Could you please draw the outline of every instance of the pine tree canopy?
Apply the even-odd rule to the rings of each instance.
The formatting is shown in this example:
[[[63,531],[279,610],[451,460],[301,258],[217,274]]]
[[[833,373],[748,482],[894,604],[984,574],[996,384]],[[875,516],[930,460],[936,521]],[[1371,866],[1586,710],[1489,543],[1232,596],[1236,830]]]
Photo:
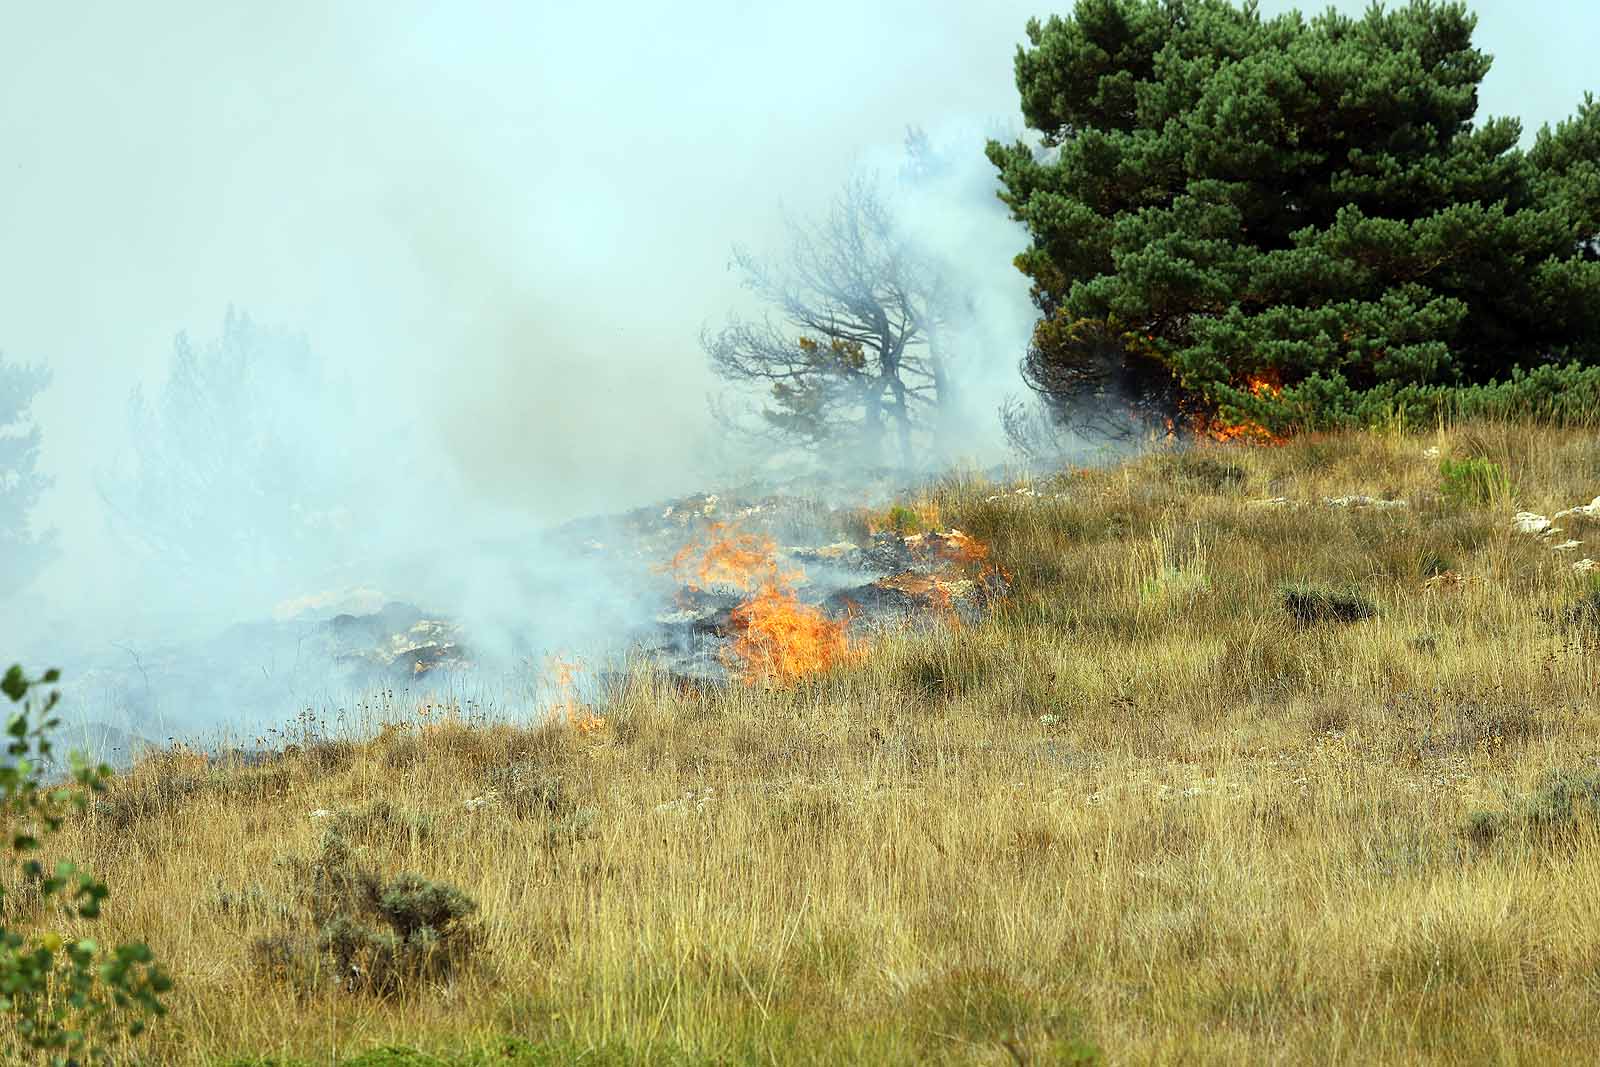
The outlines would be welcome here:
[[[1552,362],[1600,362],[1600,105],[1592,98],[1524,153],[1516,118],[1474,119],[1490,57],[1471,42],[1476,21],[1463,4],[1416,0],[1391,11],[1375,5],[1357,20],[1331,10],[1309,19],[1296,12],[1270,19],[1222,0],[1079,0],[1070,16],[1030,21],[1015,64],[1024,117],[1045,146],[988,144],[1009,207],[1031,232],[1031,246],[1016,258],[1043,315],[1023,367],[1031,383],[1067,407],[1109,387],[1165,397],[1169,404],[1283,428],[1314,423],[1315,413],[1373,390],[1481,382]]]

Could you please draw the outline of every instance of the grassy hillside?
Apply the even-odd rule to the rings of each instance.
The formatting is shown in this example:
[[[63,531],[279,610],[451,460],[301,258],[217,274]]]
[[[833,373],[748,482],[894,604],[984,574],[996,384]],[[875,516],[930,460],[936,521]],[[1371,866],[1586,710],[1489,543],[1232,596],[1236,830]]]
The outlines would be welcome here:
[[[1600,438],[1484,424],[1423,436],[1357,435],[1149,456],[1113,469],[1070,472],[1028,488],[952,482],[935,495],[942,520],[985,541],[1014,584],[1005,606],[982,624],[888,637],[851,664],[787,688],[690,692],[641,670],[597,719],[530,729],[453,722],[448,705],[381,707],[394,724],[372,739],[311,744],[265,767],[220,767],[181,752],[144,761],[58,841],[114,889],[97,936],[146,938],[178,979],[170,1014],[140,1046],[154,1062],[435,1063],[381,1047],[401,1044],[459,1063],[678,1063],[1581,1062],[1600,1056],[1600,851],[1590,810],[1600,805],[1600,599],[1572,562],[1600,551],[1600,517],[1568,516],[1545,538],[1513,528],[1518,509],[1549,515],[1600,494]],[[363,893],[361,869],[385,880],[404,870],[453,885],[479,906],[465,934],[431,958],[449,977],[400,980],[383,996],[304,952],[319,922]],[[1482,464],[1446,481],[1429,450],[1496,463],[1504,481]],[[1359,494],[1406,506],[1337,506],[1325,500]]]

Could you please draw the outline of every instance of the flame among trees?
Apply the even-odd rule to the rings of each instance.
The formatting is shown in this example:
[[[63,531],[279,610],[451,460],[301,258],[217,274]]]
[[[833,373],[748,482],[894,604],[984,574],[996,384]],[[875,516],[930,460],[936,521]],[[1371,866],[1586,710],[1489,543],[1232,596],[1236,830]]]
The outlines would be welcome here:
[[[1104,0],[1026,26],[1029,43],[1015,57],[1023,114],[1039,143],[988,144],[1003,186],[1001,197],[1033,239],[1017,259],[1042,315],[1022,369],[1068,426],[1114,414],[1128,437],[1200,414],[1200,433],[1232,440],[1300,428],[1333,428],[1379,413],[1408,390],[1443,389],[1506,378],[1514,366],[1600,362],[1600,207],[1593,162],[1600,139],[1600,102],[1588,95],[1571,120],[1541,130],[1531,151],[1519,150],[1520,122],[1510,117],[1477,117],[1478,91],[1491,59],[1471,42],[1476,19],[1462,5],[1419,2],[1363,14],[1265,17],[1248,6]],[[1269,391],[1257,388],[1269,366],[1279,374]]]

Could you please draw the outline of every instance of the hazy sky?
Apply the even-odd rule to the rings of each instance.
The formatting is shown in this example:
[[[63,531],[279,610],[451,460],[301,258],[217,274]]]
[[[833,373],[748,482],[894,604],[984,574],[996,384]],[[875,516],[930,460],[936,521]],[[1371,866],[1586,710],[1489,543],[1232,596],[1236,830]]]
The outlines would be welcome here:
[[[803,213],[817,209],[857,163],[898,144],[907,123],[1015,118],[1012,55],[1036,2],[878,3],[850,0],[635,3],[31,3],[8,0],[0,45],[0,241],[0,353],[55,368],[55,386],[38,404],[48,470],[60,479],[46,515],[71,523],[91,505],[88,474],[117,443],[128,388],[163,371],[176,332],[215,337],[228,304],[304,333],[329,362],[352,371],[372,406],[403,412],[418,434],[437,437],[485,495],[508,503],[542,501],[553,515],[653,498],[676,488],[704,426],[705,373],[696,335],[741,298],[726,268],[730,243],[773,239],[781,203]],[[1527,133],[1570,113],[1593,78],[1600,6],[1584,0],[1479,2],[1478,43],[1497,57],[1482,94],[1485,112],[1521,116]],[[992,269],[1006,273],[1011,249],[999,241]]]

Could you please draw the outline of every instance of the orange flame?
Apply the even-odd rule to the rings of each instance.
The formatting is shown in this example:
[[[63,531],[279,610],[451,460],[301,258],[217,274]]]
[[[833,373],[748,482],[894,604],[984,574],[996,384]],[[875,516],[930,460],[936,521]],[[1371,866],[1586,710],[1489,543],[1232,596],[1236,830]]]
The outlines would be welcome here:
[[[726,652],[729,661],[740,668],[747,684],[763,679],[785,684],[807,675],[825,671],[855,656],[855,650],[848,639],[845,621],[831,619],[818,608],[800,602],[792,588],[778,582],[770,582],[731,611],[731,623],[738,633]]]
[[[776,558],[776,544],[771,538],[736,532],[723,522],[709,527],[710,541],[687,544],[673,558],[668,567],[691,589],[702,590],[717,584],[752,593],[730,612],[730,623],[736,636],[724,650],[724,661],[750,684],[763,680],[785,683],[830,668],[855,654],[847,635],[847,621],[830,619],[820,608],[800,602],[793,588],[804,576],[803,570],[782,570]]]
[[[803,572],[779,573],[775,556],[777,546],[773,538],[732,532],[728,524],[719,522],[711,525],[707,532],[710,537],[709,543],[691,543],[680,550],[667,565],[667,569],[680,579],[688,589],[702,591],[718,585],[749,591],[771,582],[791,582],[803,576]]]
[[[984,564],[990,552],[988,546],[957,529],[952,528],[946,533],[934,533],[923,536],[922,543],[930,547],[933,555],[940,560],[962,566]]]
[[[1219,442],[1238,442],[1262,445],[1285,445],[1288,439],[1251,420],[1230,424],[1213,415],[1196,415],[1193,421],[1193,429],[1197,434]],[[1246,377],[1243,384],[1255,397],[1276,397],[1282,390],[1281,377],[1275,369],[1270,368]]]
[[[604,730],[607,721],[588,705],[580,703],[576,698],[575,678],[582,665],[577,661],[569,662],[558,656],[551,656],[546,664],[548,674],[556,689],[557,697],[552,706],[552,710],[562,715],[568,724],[584,735]]]

